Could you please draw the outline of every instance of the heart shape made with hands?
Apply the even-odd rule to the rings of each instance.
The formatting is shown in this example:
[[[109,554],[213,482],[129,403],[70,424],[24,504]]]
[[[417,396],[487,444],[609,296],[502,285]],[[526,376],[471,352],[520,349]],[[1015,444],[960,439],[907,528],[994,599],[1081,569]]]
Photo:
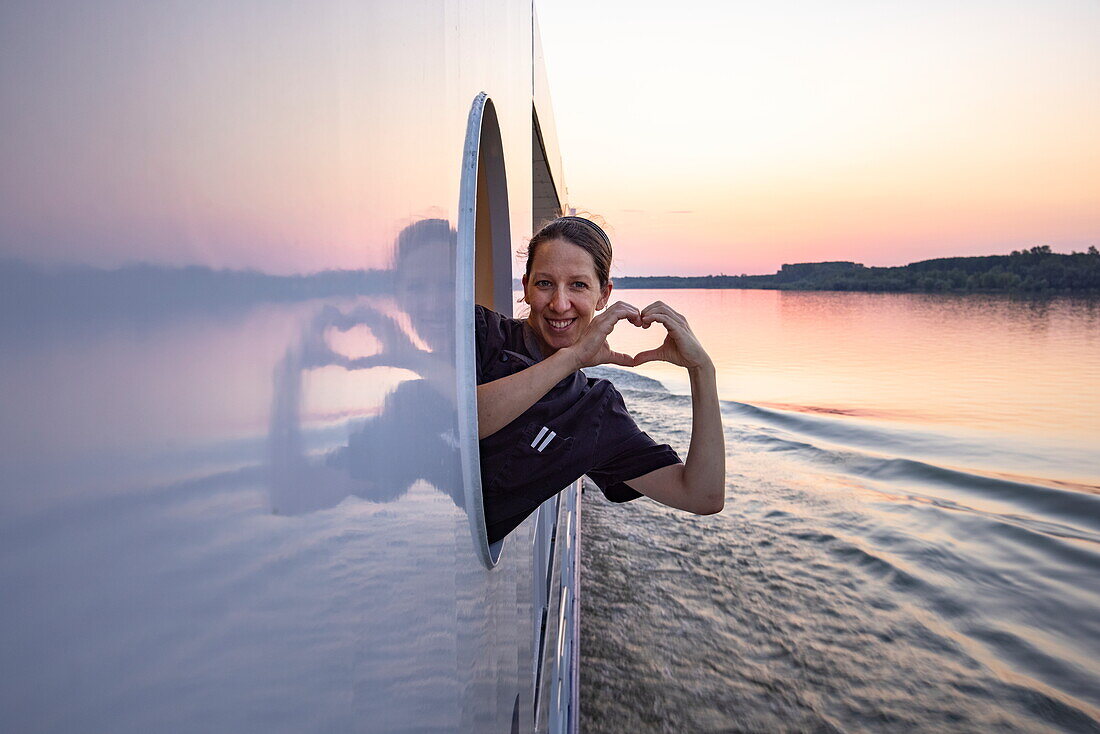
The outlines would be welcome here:
[[[661,347],[666,341],[670,341],[671,337],[665,325],[658,322],[654,322],[647,325],[638,325],[626,319],[622,319],[616,323],[615,327],[608,339],[608,344],[611,350],[627,355],[634,362],[634,366],[639,366],[637,360],[640,355],[645,355]],[[651,357],[641,364],[659,360]]]
[[[384,345],[367,324],[363,323],[354,324],[344,324],[330,325],[325,328],[322,337],[326,346],[336,355],[349,359],[360,359],[380,353]]]

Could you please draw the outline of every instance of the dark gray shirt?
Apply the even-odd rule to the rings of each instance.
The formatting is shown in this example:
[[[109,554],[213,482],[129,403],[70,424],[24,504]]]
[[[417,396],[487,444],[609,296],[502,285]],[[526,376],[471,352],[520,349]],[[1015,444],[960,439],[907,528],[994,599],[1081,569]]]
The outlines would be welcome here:
[[[503,429],[480,441],[482,486],[489,542],[496,542],[517,526],[541,504],[580,476],[587,474],[610,501],[623,503],[642,496],[626,482],[681,460],[669,444],[658,444],[635,425],[618,390],[607,380],[588,378],[578,370],[560,381],[546,395]],[[509,318],[478,305],[475,309],[476,357],[476,377],[478,385],[506,377],[543,359],[534,331],[523,321]]]

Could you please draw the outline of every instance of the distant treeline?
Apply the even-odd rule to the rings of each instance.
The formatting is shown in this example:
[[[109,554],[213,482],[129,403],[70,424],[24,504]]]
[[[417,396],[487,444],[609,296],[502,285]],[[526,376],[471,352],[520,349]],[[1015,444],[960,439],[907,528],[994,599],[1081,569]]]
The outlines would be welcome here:
[[[999,293],[1057,294],[1100,294],[1100,254],[1093,245],[1084,253],[1054,254],[1048,246],[1038,246],[1000,256],[937,258],[895,267],[869,267],[848,261],[784,264],[778,273],[770,275],[741,275],[621,277],[614,280],[617,288],[719,288],[888,292]]]
[[[182,304],[197,304],[202,307],[234,306],[262,302],[288,302],[347,295],[354,295],[379,292],[392,280],[390,272],[377,270],[332,270],[302,275],[273,275],[251,270],[218,270],[203,266],[176,267],[145,264],[130,265],[111,270],[80,266],[47,268],[15,260],[0,260],[0,306],[16,309],[30,307],[94,309],[173,308]]]
[[[333,270],[301,275],[272,275],[254,271],[218,270],[202,266],[175,267],[144,264],[131,265],[111,270],[77,266],[46,267],[15,260],[0,259],[0,337],[4,341],[31,336],[46,327],[85,328],[114,323],[152,328],[189,315],[224,317],[245,314],[255,306],[382,293],[392,290],[392,272],[379,270]]]

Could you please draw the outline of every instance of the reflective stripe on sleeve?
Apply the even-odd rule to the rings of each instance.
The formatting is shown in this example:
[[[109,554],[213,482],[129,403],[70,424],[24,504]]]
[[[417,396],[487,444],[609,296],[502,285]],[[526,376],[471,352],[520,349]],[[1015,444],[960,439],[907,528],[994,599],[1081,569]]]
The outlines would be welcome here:
[[[542,439],[549,429],[545,425],[532,442],[530,447],[535,448],[536,446]]]

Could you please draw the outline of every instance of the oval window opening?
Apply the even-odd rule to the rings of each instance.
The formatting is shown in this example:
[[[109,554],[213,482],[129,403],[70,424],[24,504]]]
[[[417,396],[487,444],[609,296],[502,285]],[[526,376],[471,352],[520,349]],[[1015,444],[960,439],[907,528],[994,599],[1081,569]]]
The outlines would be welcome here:
[[[462,162],[457,238],[456,299],[457,385],[464,490],[466,507],[476,551],[488,568],[496,565],[505,541],[488,544],[482,492],[477,424],[475,351],[473,317],[474,305],[478,304],[512,317],[511,290],[510,229],[507,186],[502,140],[494,105],[484,92],[475,98],[469,115]]]

